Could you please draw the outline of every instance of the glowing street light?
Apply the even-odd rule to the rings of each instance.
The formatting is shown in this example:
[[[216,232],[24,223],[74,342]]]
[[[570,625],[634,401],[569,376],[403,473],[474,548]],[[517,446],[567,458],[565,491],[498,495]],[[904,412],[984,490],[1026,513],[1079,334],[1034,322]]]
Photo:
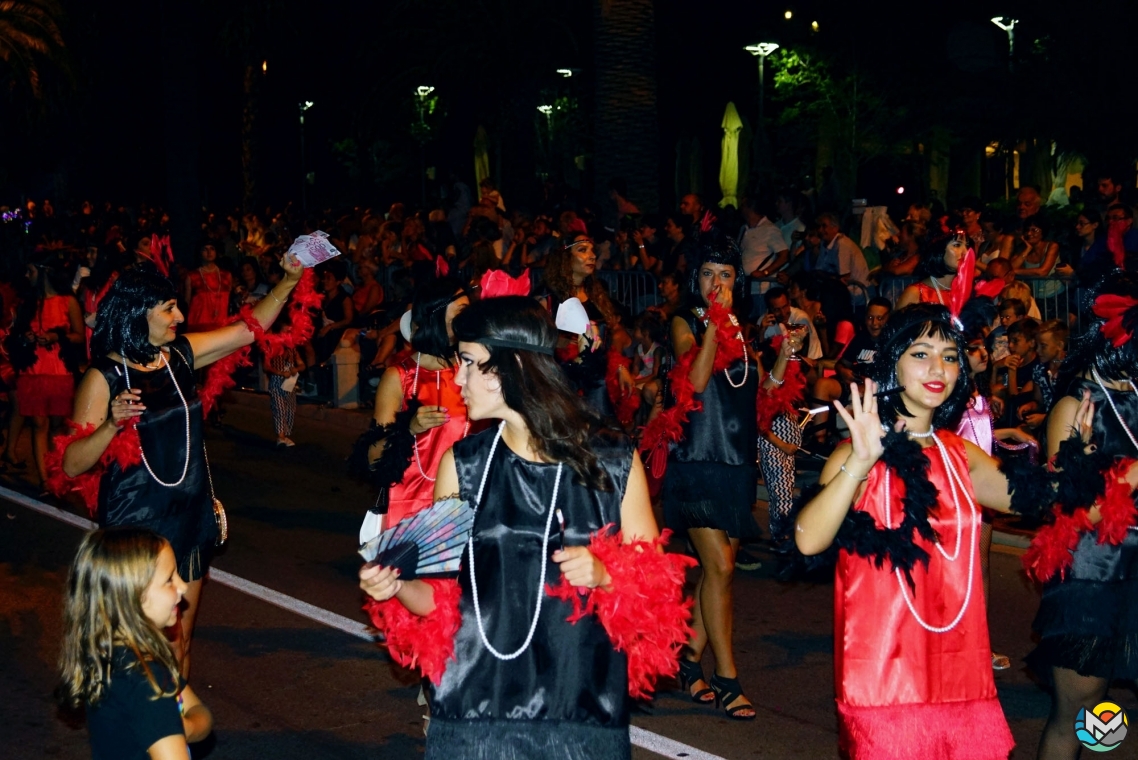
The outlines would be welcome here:
[[[555,72],[565,78],[569,78],[573,76],[573,70],[568,68],[558,68]]]
[[[263,60],[262,65],[262,71],[263,73],[267,73],[267,60]]]
[[[760,131],[764,130],[765,77],[764,66],[765,58],[779,48],[779,44],[772,42],[761,42],[746,46],[745,50],[758,58],[759,91],[759,114],[758,123]],[[765,130],[763,132],[764,137],[765,139]]]
[[[787,10],[784,14],[784,18],[787,20],[791,20],[793,16],[793,14],[791,10]]]
[[[425,98],[432,93],[436,89],[432,86],[418,86],[416,89],[416,93],[419,98]]]
[[[814,33],[819,31],[819,25],[817,21],[812,21],[811,24],[811,29]]]
[[[1014,27],[1020,20],[1009,17],[999,16],[991,19],[994,24],[1007,33],[1009,45],[1009,71],[1013,69],[1014,40]]]

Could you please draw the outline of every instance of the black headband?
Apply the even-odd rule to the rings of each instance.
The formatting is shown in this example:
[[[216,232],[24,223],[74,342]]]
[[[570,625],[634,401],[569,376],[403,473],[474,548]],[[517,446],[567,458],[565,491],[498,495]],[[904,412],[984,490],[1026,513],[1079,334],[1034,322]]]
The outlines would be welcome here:
[[[554,354],[554,348],[535,344],[496,338],[485,338],[475,341],[487,346],[530,351],[553,356]]]

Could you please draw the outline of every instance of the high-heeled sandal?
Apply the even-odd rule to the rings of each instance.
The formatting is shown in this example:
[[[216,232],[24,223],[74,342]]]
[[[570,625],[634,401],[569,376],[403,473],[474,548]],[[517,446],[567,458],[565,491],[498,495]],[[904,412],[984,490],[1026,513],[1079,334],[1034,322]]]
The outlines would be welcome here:
[[[713,688],[706,687],[692,694],[690,690],[698,681],[705,680],[701,664],[682,657],[679,660],[679,670],[677,678],[681,688],[687,691],[692,701],[699,704],[709,704],[715,700]]]
[[[709,683],[715,695],[716,707],[722,706],[727,716],[734,720],[751,720],[755,719],[757,712],[752,704],[739,704],[732,708],[726,707],[736,700],[745,696],[742,691],[741,686],[737,678],[726,678],[714,673]],[[750,715],[742,714],[746,711],[750,711]]]

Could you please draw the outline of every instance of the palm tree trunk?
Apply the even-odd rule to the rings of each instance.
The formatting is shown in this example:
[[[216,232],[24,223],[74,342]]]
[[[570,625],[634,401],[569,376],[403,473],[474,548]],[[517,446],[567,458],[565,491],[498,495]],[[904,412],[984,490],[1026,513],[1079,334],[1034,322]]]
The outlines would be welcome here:
[[[644,212],[657,210],[659,205],[659,133],[657,108],[654,13],[653,0],[594,0],[595,87],[594,162],[595,193],[602,196],[611,178],[622,177],[628,182],[629,198]]]

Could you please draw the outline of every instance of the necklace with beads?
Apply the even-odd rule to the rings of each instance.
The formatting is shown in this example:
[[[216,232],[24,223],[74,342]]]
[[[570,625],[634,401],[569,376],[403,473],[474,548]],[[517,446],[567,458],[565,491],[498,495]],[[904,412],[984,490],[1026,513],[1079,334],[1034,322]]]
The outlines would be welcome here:
[[[732,325],[737,329],[736,335],[738,339],[743,346],[743,355],[744,371],[742,379],[739,383],[735,383],[731,377],[727,368],[722,369],[725,377],[732,388],[742,388],[746,383],[748,378],[749,364],[747,360],[746,345],[738,320],[734,314],[728,314]],[[707,310],[701,307],[696,307],[695,311],[697,315],[702,321],[706,329],[710,320],[706,317]]]
[[[509,661],[517,658],[527,650],[533,639],[540,615],[548,558],[548,546],[553,517],[555,513],[558,493],[563,471],[563,463],[558,462],[557,470],[543,537],[541,556],[541,571],[539,572],[534,613],[526,638],[520,647],[511,653],[505,654],[498,651],[489,641],[485,629],[480,604],[475,568],[474,535],[472,530],[467,545],[469,560],[469,575],[477,626],[482,643],[495,659]],[[482,475],[474,506],[475,516],[481,503],[491,465],[506,424],[502,421],[493,440]]]
[[[977,508],[954,464],[951,460],[945,446],[935,434],[935,430],[931,426],[928,432],[917,437],[931,437],[945,465],[951,495],[955,511],[956,537],[955,549],[951,555],[945,551],[939,540],[933,545],[946,561],[955,562],[958,558],[961,550],[963,535],[962,513],[958,491],[962,492],[970,508],[971,535],[969,545],[967,586],[961,608],[951,622],[944,626],[934,626],[923,619],[917,611],[906,589],[902,571],[896,567],[894,571],[902,597],[909,611],[920,626],[931,633],[946,633],[954,629],[962,619],[970,603],[972,593],[977,547],[977,526],[979,522]],[[885,504],[884,517],[887,530],[892,528],[889,508],[892,503],[890,496],[890,472],[887,466],[884,478]]]
[[[189,405],[178,383],[174,372],[164,352],[159,351],[159,367],[164,365],[170,376],[177,394],[183,405],[185,416],[185,459],[181,474],[177,481],[170,483],[164,481],[155,474],[147,459],[140,437],[139,442],[139,449],[142,461],[148,473],[158,484],[168,488],[174,488],[182,484],[187,474],[190,459],[191,437],[191,418]],[[127,360],[123,355],[123,362],[124,377],[127,389],[131,387]],[[142,365],[148,369],[158,369],[149,367]]]

